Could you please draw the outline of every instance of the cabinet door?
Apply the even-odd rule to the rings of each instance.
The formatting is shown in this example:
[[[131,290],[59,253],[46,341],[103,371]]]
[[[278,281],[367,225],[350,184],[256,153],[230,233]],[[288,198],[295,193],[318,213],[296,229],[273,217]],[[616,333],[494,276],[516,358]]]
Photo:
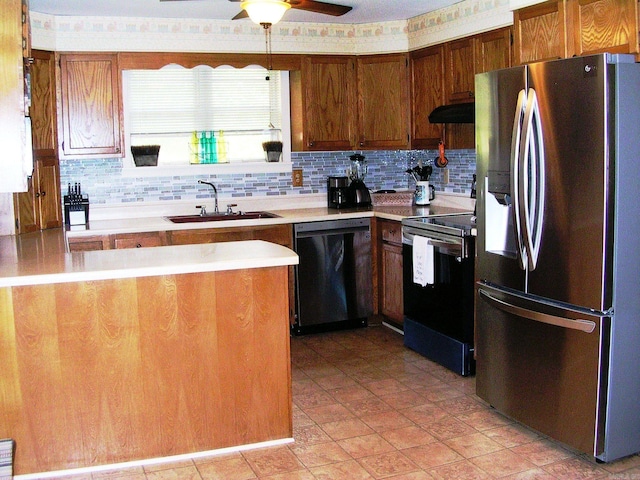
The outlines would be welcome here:
[[[436,108],[445,104],[444,91],[444,47],[440,45],[416,51],[411,53],[410,65],[411,71],[411,99],[412,135],[411,146],[415,149],[437,148],[438,144],[442,138],[442,124],[433,124],[429,122],[428,116]]]
[[[34,170],[29,182],[29,188],[27,192],[14,195],[17,233],[23,233],[44,229],[61,227],[62,223],[60,192],[59,163],[56,150],[57,136],[55,93],[55,58],[52,52],[32,50],[33,62],[30,67],[31,77],[31,101],[30,114],[32,126],[32,137],[34,164]]]
[[[383,315],[398,325],[402,325],[403,321],[403,275],[402,271],[403,265],[401,237],[402,239],[401,226],[400,222],[382,220],[379,221],[380,263],[380,278],[379,282],[380,300],[380,310]]]
[[[354,144],[357,125],[356,94],[356,76],[355,63],[353,57],[326,57],[308,56],[303,59],[302,66],[302,81],[304,88],[305,111],[304,124],[304,150],[350,150]]]
[[[121,126],[121,104],[119,70],[116,54],[61,54],[60,59],[61,101],[62,119],[61,124],[62,136],[61,155],[66,157],[83,156],[121,156],[122,135]]]
[[[573,32],[573,43],[575,56],[585,55],[604,52],[619,53],[638,53],[638,0],[573,0],[569,2],[570,16],[570,28]]]
[[[567,5],[565,0],[549,1],[514,11],[514,32],[515,64],[524,64],[539,61],[569,57],[569,46],[567,42],[567,34],[565,25]]]
[[[510,67],[512,66],[512,27],[507,27],[475,36],[475,58],[476,62],[475,71],[476,74]]]
[[[358,147],[364,149],[409,148],[408,81],[408,54],[392,54],[390,55],[377,55],[358,57],[357,61],[359,121],[359,134]]]
[[[447,92],[446,97],[447,103],[461,103],[474,101],[474,87],[475,75],[474,46],[473,37],[468,37],[459,40],[447,43],[445,47],[445,87]]]

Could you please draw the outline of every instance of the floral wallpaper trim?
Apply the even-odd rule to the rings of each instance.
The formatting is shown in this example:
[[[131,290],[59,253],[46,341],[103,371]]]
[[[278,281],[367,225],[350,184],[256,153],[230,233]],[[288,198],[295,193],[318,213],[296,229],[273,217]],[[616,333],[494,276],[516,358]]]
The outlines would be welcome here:
[[[262,28],[254,24],[217,20],[122,17],[64,17],[30,12],[33,47],[42,49],[90,51],[101,50],[140,51],[205,51],[249,53],[262,52],[264,48],[264,36]],[[347,24],[279,22],[273,29],[273,52],[360,54],[405,51],[436,43],[434,38],[446,36],[450,38],[483,30],[499,27],[512,20],[508,0],[464,0],[452,6],[406,20],[369,24]],[[479,28],[478,19],[482,20]]]

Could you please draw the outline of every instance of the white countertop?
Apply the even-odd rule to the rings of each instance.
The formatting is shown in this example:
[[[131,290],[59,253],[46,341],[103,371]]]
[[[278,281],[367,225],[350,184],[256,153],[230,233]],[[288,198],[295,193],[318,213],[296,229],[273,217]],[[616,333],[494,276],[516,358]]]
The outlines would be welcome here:
[[[0,242],[1,263],[0,268],[0,287],[4,287],[85,281],[205,272],[293,265],[298,264],[298,256],[291,250],[283,246],[259,240],[250,241],[124,249],[66,253],[60,250],[56,251],[40,252],[36,249],[26,255],[23,248],[12,249],[7,246],[8,242]]]
[[[217,221],[186,223],[173,223],[164,216],[112,219],[91,221],[85,226],[76,226],[66,232],[67,238],[74,238],[114,234],[214,228],[242,227],[262,225],[272,225],[297,223],[328,220],[369,217],[376,217],[399,221],[405,218],[413,216],[442,215],[470,211],[457,205],[436,204],[424,207],[410,206],[378,206],[368,209],[330,209],[326,207],[268,210],[280,217],[276,218],[266,218],[243,220]]]
[[[280,216],[276,218],[173,224],[164,215],[186,213],[182,212],[155,213],[148,216],[123,215],[123,218],[104,217],[90,221],[89,225],[69,230],[63,235],[59,229],[16,236],[0,236],[0,287],[118,278],[266,267],[298,264],[298,256],[286,247],[262,241],[232,242],[209,244],[107,250],[68,253],[64,238],[131,233],[211,228],[246,227],[260,225],[271,225],[354,218],[375,217],[398,221],[410,216],[443,215],[473,210],[466,197],[440,195],[437,201],[426,207],[407,205],[379,206],[367,209],[331,209],[301,202],[300,208],[269,208],[272,204],[261,204],[256,198],[251,210],[258,210],[257,205]]]

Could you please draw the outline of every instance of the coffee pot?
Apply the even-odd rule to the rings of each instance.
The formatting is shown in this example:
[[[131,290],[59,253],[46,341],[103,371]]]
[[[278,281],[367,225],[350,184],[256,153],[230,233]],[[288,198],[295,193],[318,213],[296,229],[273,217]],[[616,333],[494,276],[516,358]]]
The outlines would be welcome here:
[[[350,206],[349,192],[349,178],[346,176],[329,176],[327,180],[327,192],[328,208],[345,208]]]

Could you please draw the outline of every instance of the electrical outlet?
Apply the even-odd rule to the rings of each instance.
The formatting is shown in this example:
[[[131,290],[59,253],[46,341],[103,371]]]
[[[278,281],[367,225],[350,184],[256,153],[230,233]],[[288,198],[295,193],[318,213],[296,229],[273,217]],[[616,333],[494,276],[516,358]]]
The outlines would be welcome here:
[[[443,182],[444,184],[448,184],[450,180],[449,179],[449,172],[448,168],[445,168],[443,172]]]
[[[292,172],[292,186],[295,187],[302,187],[303,185],[303,173],[302,169],[293,169]]]

